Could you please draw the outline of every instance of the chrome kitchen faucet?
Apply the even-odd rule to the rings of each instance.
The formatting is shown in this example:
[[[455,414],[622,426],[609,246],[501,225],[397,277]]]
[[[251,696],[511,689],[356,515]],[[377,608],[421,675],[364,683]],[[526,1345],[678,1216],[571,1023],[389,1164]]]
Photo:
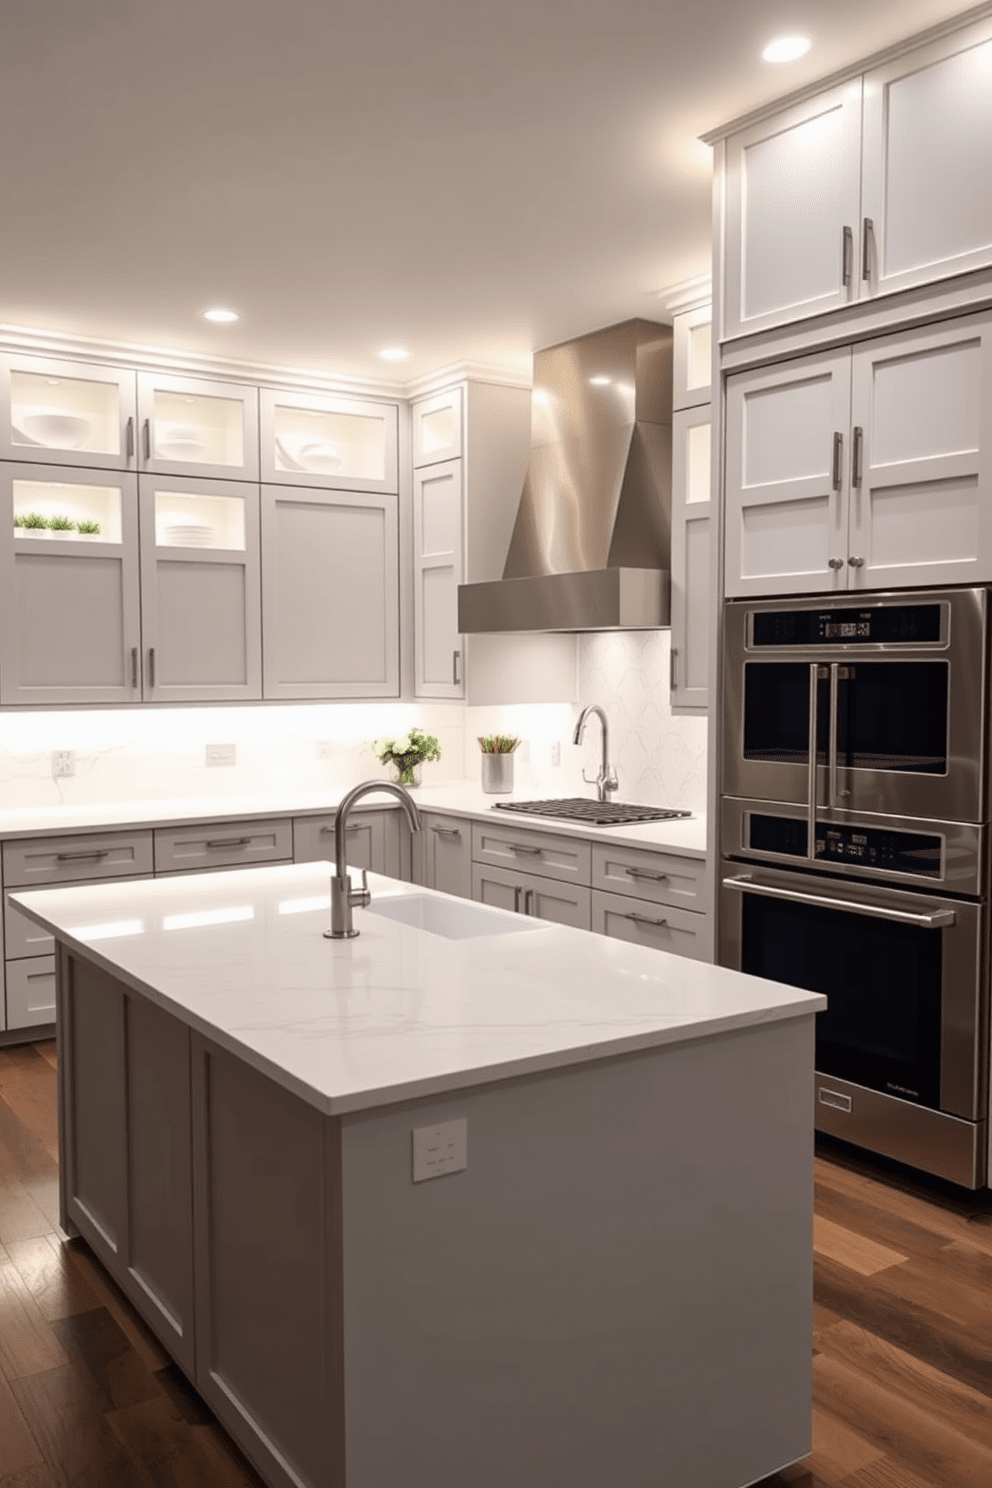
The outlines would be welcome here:
[[[604,708],[597,704],[584,706],[577,720],[573,736],[573,744],[579,745],[582,741],[588,716],[593,713],[600,719],[602,734],[602,754],[600,771],[594,779],[590,779],[583,769],[582,776],[584,782],[597,785],[598,800],[602,802],[608,801],[610,794],[618,790],[618,781],[615,769],[609,761],[609,738],[608,723]]]
[[[350,809],[359,798],[372,792],[385,792],[396,796],[405,810],[413,832],[420,832],[422,828],[420,813],[414,801],[403,787],[386,781],[374,780],[361,783],[350,790],[339,804],[335,821],[335,875],[331,881],[331,927],[323,932],[325,938],[355,938],[360,933],[353,925],[352,907],[367,907],[372,899],[367,883],[367,870],[362,869],[362,888],[352,890],[346,862],[346,821]]]

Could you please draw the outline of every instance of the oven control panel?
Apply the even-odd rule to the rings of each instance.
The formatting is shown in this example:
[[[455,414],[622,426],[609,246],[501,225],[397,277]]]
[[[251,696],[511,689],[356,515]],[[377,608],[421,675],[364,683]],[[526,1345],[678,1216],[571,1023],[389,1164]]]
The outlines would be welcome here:
[[[849,826],[818,823],[816,827],[815,858],[818,862],[859,866],[868,871],[882,871],[938,880],[943,876],[943,836],[936,834],[910,832],[880,827]],[[808,856],[808,825],[803,819],[752,812],[748,815],[745,847],[758,852],[801,858]]]
[[[751,614],[751,646],[756,649],[765,648],[853,645],[913,646],[939,643],[943,640],[942,613],[945,607],[939,603],[889,604],[873,606],[758,610]]]

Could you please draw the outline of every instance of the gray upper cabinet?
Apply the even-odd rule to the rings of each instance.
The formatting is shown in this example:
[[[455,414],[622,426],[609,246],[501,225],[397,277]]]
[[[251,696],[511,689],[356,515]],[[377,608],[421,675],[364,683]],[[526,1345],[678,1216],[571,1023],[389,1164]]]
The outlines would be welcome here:
[[[257,480],[259,468],[258,425],[258,390],[247,385],[144,372],[138,374],[138,461],[140,469],[154,473],[251,480]]]
[[[319,394],[262,389],[260,394],[261,442],[261,478],[263,482],[370,493],[396,493],[398,489],[398,410],[395,404]]]
[[[464,641],[457,628],[457,589],[463,575],[463,461],[456,459],[415,469],[413,479],[415,651],[415,689],[417,696],[456,699],[464,696]]]
[[[16,354],[0,355],[0,459],[113,470],[134,469],[136,461],[136,376],[132,370]]]
[[[926,284],[992,264],[992,193],[985,189],[992,150],[992,19],[986,17],[746,128],[726,139],[723,337],[732,338],[827,312],[886,293]]]
[[[261,618],[258,487],[247,483],[142,475],[140,481],[142,678],[144,699],[159,702],[233,700],[253,700],[261,698]]]
[[[263,622],[264,696],[268,698],[394,697],[399,693],[398,581],[398,517],[396,496],[262,487],[262,567],[266,582]]]
[[[2,462],[0,468],[0,701],[6,704],[123,703],[140,698],[140,646],[137,484],[134,475]],[[22,524],[55,518],[68,524],[63,530]]]

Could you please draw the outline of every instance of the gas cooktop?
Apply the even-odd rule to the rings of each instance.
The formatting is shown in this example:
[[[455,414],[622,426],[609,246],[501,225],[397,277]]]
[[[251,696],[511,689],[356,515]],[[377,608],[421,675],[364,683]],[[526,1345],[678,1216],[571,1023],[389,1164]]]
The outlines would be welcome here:
[[[492,809],[580,822],[590,825],[618,825],[690,817],[691,811],[593,800],[585,798],[554,798],[546,800],[494,803]]]

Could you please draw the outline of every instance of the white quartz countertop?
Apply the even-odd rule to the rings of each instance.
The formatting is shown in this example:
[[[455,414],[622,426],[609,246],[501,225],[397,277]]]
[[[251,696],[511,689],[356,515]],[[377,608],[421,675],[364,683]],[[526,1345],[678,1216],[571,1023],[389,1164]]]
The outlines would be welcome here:
[[[279,792],[163,799],[38,808],[0,810],[0,840],[111,829],[166,827],[190,822],[258,819],[333,812],[350,787],[332,786],[318,792],[297,793]],[[463,781],[417,788],[411,793],[423,811],[501,819],[521,828],[566,833],[601,841],[668,850],[701,858],[706,854],[706,816],[617,827],[602,827],[492,810],[494,801],[536,799],[533,789],[495,797],[483,793],[476,782]],[[362,798],[355,810],[397,807],[396,799],[385,793]]]
[[[357,939],[328,941],[330,864],[313,863],[12,894],[26,914],[131,987],[328,1114],[348,1113],[497,1080],[814,1013],[827,1005],[821,996],[621,941],[532,920],[371,875],[373,909],[354,911]],[[454,940],[374,912],[374,906],[415,909],[418,896],[441,913],[463,914],[494,932]]]

